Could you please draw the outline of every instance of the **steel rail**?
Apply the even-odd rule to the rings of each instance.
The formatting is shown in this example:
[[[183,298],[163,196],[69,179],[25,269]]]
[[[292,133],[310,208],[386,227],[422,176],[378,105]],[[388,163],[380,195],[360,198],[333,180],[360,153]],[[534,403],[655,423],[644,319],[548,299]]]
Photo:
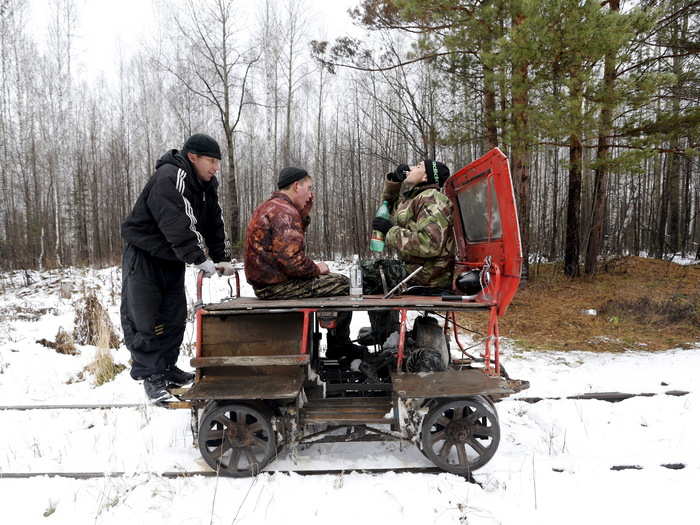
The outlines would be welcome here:
[[[215,470],[207,471],[166,471],[160,472],[152,471],[130,472],[29,472],[8,472],[0,473],[0,482],[4,479],[29,479],[37,477],[51,477],[83,480],[111,478],[124,478],[140,476],[151,476],[169,479],[190,478],[198,476],[210,478],[220,477],[224,478],[228,477],[218,474]],[[261,474],[293,473],[302,476],[359,474],[370,475],[379,475],[387,473],[438,474],[449,474],[437,467],[402,467],[398,468],[360,468],[338,469],[308,470],[292,470],[288,469],[272,470],[265,470]],[[609,470],[613,471],[636,470],[643,470],[647,468],[655,468],[656,465],[621,464],[609,466]],[[686,463],[664,463],[657,466],[672,470],[682,470],[686,468]],[[564,468],[552,467],[552,471],[559,473],[567,472]],[[473,478],[467,481],[479,483]]]
[[[0,405],[0,411],[15,411],[38,410],[61,410],[80,409],[87,410],[110,409],[131,408],[135,408],[147,406],[156,406],[146,403],[115,403],[111,404],[49,404],[27,405]]]
[[[88,404],[64,404],[22,405],[0,405],[0,411],[56,410],[93,410],[150,407],[171,409],[191,408],[190,404],[186,402],[175,401],[161,404],[141,403]],[[690,394],[690,391],[674,390],[663,392],[635,393],[613,392],[597,392],[564,396],[541,397],[537,396],[509,397],[504,400],[534,403],[545,400],[597,400],[611,402],[616,402],[635,397],[650,397],[661,395],[680,397]]]
[[[675,390],[670,390],[665,392],[647,393],[602,392],[581,394],[557,397],[534,397],[530,396],[518,397],[509,397],[508,400],[515,401],[520,401],[530,403],[536,403],[545,400],[596,400],[610,402],[618,402],[635,397],[651,397],[659,395],[664,395],[678,397],[684,396],[691,393],[687,391]]]
[[[0,472],[0,481],[4,479],[27,479],[37,477],[53,477],[77,479],[81,480],[111,478],[120,478],[140,476],[155,476],[169,479],[188,478],[198,476],[227,478],[214,470],[208,471],[171,471],[157,472],[153,471],[133,472],[6,472]],[[360,468],[313,470],[291,470],[287,469],[275,470],[265,470],[260,474],[292,473],[304,476],[327,475],[341,475],[353,473],[374,475],[392,472],[397,473],[417,473],[434,474],[447,473],[437,467],[403,467],[399,468]]]

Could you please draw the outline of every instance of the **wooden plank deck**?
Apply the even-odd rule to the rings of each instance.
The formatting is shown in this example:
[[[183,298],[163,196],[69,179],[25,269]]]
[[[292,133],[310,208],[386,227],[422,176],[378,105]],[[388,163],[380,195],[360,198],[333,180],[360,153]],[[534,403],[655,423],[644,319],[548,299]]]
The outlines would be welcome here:
[[[299,369],[297,374],[290,376],[257,376],[235,377],[214,381],[201,381],[193,386],[187,391],[181,395],[182,399],[191,400],[233,400],[256,399],[294,399],[300,392],[304,378],[303,370]]]
[[[231,356],[213,357],[193,358],[190,362],[191,366],[195,368],[212,367],[243,366],[291,365],[305,365],[309,363],[309,354],[298,354],[296,355],[278,355],[256,356]]]
[[[465,369],[461,370],[448,370],[440,372],[432,372],[416,374],[410,373],[392,373],[391,377],[394,391],[403,398],[464,397],[464,396],[484,394],[497,396],[508,395],[527,388],[527,382],[515,380],[507,380],[501,377],[488,376],[479,369]]]
[[[442,301],[440,297],[412,296],[402,296],[385,299],[380,296],[365,295],[360,299],[353,299],[348,296],[277,300],[265,300],[249,297],[243,297],[229,300],[219,303],[204,305],[204,310],[208,313],[215,313],[234,312],[238,313],[255,312],[273,312],[296,311],[307,309],[329,310],[336,311],[401,309],[442,311],[486,309],[495,305],[495,303]]]

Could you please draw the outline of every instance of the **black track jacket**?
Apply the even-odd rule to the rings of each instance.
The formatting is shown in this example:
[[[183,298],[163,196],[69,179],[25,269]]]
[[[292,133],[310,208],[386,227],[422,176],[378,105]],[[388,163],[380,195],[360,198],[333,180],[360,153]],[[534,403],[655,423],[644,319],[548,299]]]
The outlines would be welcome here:
[[[215,177],[208,184],[199,180],[190,162],[177,150],[170,150],[157,161],[154,175],[150,178],[136,202],[132,211],[122,225],[122,236],[125,242],[131,244],[157,258],[180,261],[190,264],[198,264],[204,261],[208,253],[214,262],[230,260],[230,247],[225,235],[222,212],[218,202],[218,182]]]

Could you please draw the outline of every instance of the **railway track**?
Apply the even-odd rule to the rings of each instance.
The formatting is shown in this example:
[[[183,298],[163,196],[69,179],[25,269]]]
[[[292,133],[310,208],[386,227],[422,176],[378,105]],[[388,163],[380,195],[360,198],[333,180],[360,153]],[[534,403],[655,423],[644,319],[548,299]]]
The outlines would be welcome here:
[[[207,471],[173,471],[157,472],[153,471],[133,472],[8,472],[0,473],[0,481],[4,479],[29,479],[39,477],[47,477],[64,478],[80,480],[123,478],[138,476],[151,476],[169,479],[190,478],[198,476],[212,478],[219,476],[217,472],[209,470]],[[261,474],[292,473],[302,476],[341,475],[353,473],[357,474],[378,475],[387,473],[436,474],[447,473],[436,467],[404,467],[400,468],[373,468],[351,469],[301,470],[266,470]],[[652,466],[646,467],[634,464],[609,466],[610,471],[643,470]],[[658,466],[671,470],[682,470],[687,466],[682,463],[665,463]],[[553,467],[554,472],[562,473],[566,470]],[[473,478],[467,481],[479,484]]]
[[[611,402],[617,402],[636,397],[651,397],[663,395],[678,397],[688,395],[689,391],[675,390],[664,391],[666,392],[646,393],[602,392],[562,396],[540,397],[536,396],[522,397],[509,397],[508,400],[530,403],[535,403],[545,400],[597,400]],[[147,406],[155,406],[145,403],[122,403],[100,404],[49,404],[27,405],[0,405],[0,411],[60,410],[100,410],[130,408],[137,408]],[[169,409],[189,408],[189,403],[176,401],[156,406]]]
[[[83,480],[107,478],[121,478],[145,475],[150,476],[155,476],[169,479],[188,478],[197,476],[208,477],[216,477],[220,475],[215,471],[202,471],[128,472],[20,472],[0,473],[0,479],[26,479],[45,476]],[[346,469],[314,470],[265,470],[262,474],[289,473],[305,476],[332,475],[340,475],[352,473],[367,474],[404,473],[439,474],[445,472],[436,467],[404,467],[400,468],[378,468]]]

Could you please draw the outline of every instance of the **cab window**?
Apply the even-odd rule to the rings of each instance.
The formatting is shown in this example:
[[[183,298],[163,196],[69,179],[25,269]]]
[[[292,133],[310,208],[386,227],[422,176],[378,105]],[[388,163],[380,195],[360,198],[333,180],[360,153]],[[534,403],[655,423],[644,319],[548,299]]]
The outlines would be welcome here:
[[[502,238],[502,230],[498,202],[492,177],[484,176],[459,191],[458,198],[463,228],[469,243],[489,241]]]

